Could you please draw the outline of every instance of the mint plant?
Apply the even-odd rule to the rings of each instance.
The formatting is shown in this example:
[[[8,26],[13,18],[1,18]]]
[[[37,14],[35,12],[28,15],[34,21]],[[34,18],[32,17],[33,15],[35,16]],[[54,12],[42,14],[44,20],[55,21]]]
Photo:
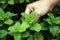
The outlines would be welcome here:
[[[28,29],[35,30],[33,31],[39,32],[41,29],[41,27],[39,23],[34,23],[35,18],[36,20],[37,14],[34,12],[33,11],[30,15],[23,13],[22,12],[22,16],[21,20],[22,18],[22,23],[17,22],[12,26],[8,28],[9,31],[14,34],[15,35],[13,35],[15,40],[21,40],[21,36],[20,36],[22,32],[24,32]],[[17,39],[15,38],[18,37]],[[32,26],[32,24],[33,24],[33,25]],[[38,27],[37,28],[37,26],[38,26]]]
[[[38,16],[36,12],[33,12],[29,14],[29,15],[24,12],[25,10],[26,4],[31,3],[37,0],[0,0],[0,40],[60,40],[60,3],[57,4],[52,11],[49,12],[44,16],[39,19],[38,22],[35,22],[35,20],[37,17]]]

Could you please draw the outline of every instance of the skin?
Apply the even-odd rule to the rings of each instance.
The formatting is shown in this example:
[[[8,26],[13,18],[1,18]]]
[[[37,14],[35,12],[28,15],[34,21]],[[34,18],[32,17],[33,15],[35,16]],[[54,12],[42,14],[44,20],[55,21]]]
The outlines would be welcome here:
[[[38,13],[38,15],[35,21],[39,21],[38,20],[40,17],[45,15],[46,13],[47,15],[47,12],[52,10],[53,8],[60,0],[39,0],[35,2],[27,5],[25,12],[25,13],[29,14],[34,11]]]

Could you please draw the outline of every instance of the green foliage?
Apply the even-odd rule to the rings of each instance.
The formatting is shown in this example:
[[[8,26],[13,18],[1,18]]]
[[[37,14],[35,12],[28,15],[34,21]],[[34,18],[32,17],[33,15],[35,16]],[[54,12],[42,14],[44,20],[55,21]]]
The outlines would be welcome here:
[[[41,30],[41,25],[38,23],[34,23],[36,24],[32,25],[30,29],[35,31],[38,32]]]
[[[8,39],[15,40],[60,40],[60,3],[55,6],[53,10],[47,13],[48,14],[40,18],[41,19],[37,21],[39,22],[35,22],[35,20],[37,17],[38,16],[36,12],[32,12],[28,15],[27,13],[21,13],[25,11],[26,4],[32,3],[33,2],[37,0],[0,0],[0,40],[10,40]],[[11,37],[12,35],[12,39]],[[9,39],[9,37],[10,37],[10,38]],[[13,39],[13,37],[14,37],[14,38]]]
[[[60,17],[56,17],[56,22],[55,20],[56,24],[60,24]]]
[[[34,40],[43,40],[44,39],[42,35],[40,34],[42,33],[35,33],[34,36]]]
[[[52,36],[56,36],[60,33],[59,30],[60,32],[60,27],[56,26],[50,26],[50,32],[54,35]]]
[[[0,30],[0,38],[2,38],[6,36],[7,35],[7,31],[5,30]]]
[[[25,2],[25,0],[19,0],[19,3],[21,3]]]
[[[26,0],[26,2],[30,2],[30,0]]]
[[[10,30],[12,32],[20,32],[20,26],[21,26],[19,22],[16,22],[15,25],[12,26],[7,29]]]
[[[9,25],[13,24],[13,21],[10,19],[9,19],[4,22],[4,23]]]
[[[30,32],[28,31],[26,31],[21,34],[22,36],[22,38],[26,38],[30,36]]]
[[[25,13],[22,13],[22,21],[25,21],[29,23],[30,24],[32,24],[36,18],[37,16],[36,12],[33,12],[29,15]]]
[[[19,33],[15,33],[14,36],[14,40],[21,40],[21,34]]]
[[[14,0],[8,0],[8,4],[14,5],[12,4],[14,4]]]
[[[3,4],[7,1],[5,0],[0,0],[0,3],[4,3]]]
[[[35,24],[33,21],[36,19],[37,16],[35,12],[32,13],[29,16],[27,14],[23,13],[22,18],[24,21],[22,21],[22,23],[16,22],[14,25],[8,28],[8,30],[10,30],[10,32],[14,33],[14,34],[18,32],[19,33],[26,31],[29,28],[36,31],[36,32],[39,32],[41,30],[41,27],[40,24],[38,23]],[[27,18],[29,18],[27,19]],[[36,28],[38,28],[36,29]],[[27,17],[26,16],[27,16]],[[33,17],[33,18],[32,18]],[[23,18],[24,18],[24,19]],[[29,20],[28,19],[29,19]],[[33,25],[32,25],[33,24]],[[38,27],[37,27],[38,26]],[[31,28],[30,27],[31,27]],[[15,40],[16,40],[16,39]]]
[[[49,28],[47,25],[47,23],[43,22],[41,24],[40,22],[41,28],[41,30],[48,30]]]
[[[30,35],[28,39],[26,40],[33,40],[33,35]]]

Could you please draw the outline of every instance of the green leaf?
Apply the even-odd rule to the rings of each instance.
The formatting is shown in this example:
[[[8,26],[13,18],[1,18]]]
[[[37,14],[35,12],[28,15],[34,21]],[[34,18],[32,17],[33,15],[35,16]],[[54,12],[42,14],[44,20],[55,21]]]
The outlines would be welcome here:
[[[22,21],[25,21],[29,23],[31,20],[29,15],[25,13],[20,14],[22,15]]]
[[[5,16],[7,17],[5,17],[6,19],[10,18],[10,14],[12,14],[10,12],[6,12]]]
[[[14,32],[9,31],[8,34],[12,36],[14,35]]]
[[[21,13],[22,17],[22,21],[27,21],[25,20],[29,19],[29,15],[25,13]]]
[[[21,33],[15,33],[14,36],[14,40],[21,40]]]
[[[21,26],[19,22],[16,22],[15,25],[9,27],[8,30],[10,30],[12,32],[19,32]]]
[[[10,17],[18,16],[16,15],[18,14],[11,13],[10,12]]]
[[[4,20],[4,19],[0,14],[0,20]]]
[[[4,22],[4,23],[9,25],[13,24],[13,21],[10,19],[9,19]]]
[[[39,32],[41,29],[41,25],[38,23],[36,23],[30,27],[30,30],[35,30],[33,31]]]
[[[10,18],[17,15],[17,14],[12,13],[10,12],[6,12],[5,16],[7,17],[5,18]]]
[[[56,19],[55,24],[60,24],[60,17],[56,17],[55,21]]]
[[[0,20],[4,20],[3,21],[8,19],[12,17],[18,15],[13,13],[7,12],[4,14],[3,10],[0,15]]]
[[[25,21],[29,23],[30,24],[32,24],[36,18],[38,16],[36,12],[33,12],[29,15],[25,13],[22,13],[22,17],[23,21]]]
[[[7,31],[5,30],[0,30],[0,38],[2,38],[6,36],[7,35]]]
[[[31,0],[27,0],[25,1],[29,3],[30,1]]]
[[[26,31],[27,32],[20,33],[22,34],[22,38],[26,38],[30,36],[29,35],[30,33]]]
[[[52,23],[55,23],[55,16],[51,13],[46,14],[48,15],[50,20],[51,20]]]
[[[19,3],[22,3],[26,0],[19,0]]]
[[[13,24],[13,26],[8,28],[8,30],[9,30],[13,32],[22,32],[26,31],[26,30],[29,26],[29,24],[25,22],[24,21],[21,25],[19,22],[16,22],[14,26]]]
[[[38,15],[36,12],[33,12],[31,13],[29,19],[30,17],[30,22],[28,23],[30,23],[34,22]]]
[[[59,33],[59,26],[50,26],[50,32],[54,35],[52,36],[57,36]]]
[[[4,3],[2,4],[6,3],[6,0],[0,0],[0,3]]]
[[[42,22],[41,24],[40,22],[41,28],[41,30],[48,30],[50,28],[46,25],[49,25],[44,22]]]
[[[41,33],[34,33],[34,40],[44,40],[44,38]]]
[[[46,21],[50,24],[52,25],[52,23],[50,19],[48,18],[43,20]]]
[[[27,27],[28,29],[30,25],[26,22],[23,22],[21,25],[20,30],[18,31],[22,32],[26,31]]]
[[[2,16],[3,14],[4,16],[4,12],[3,9],[0,8],[0,20],[4,20]]]
[[[28,21],[29,19],[29,15],[25,13],[21,13],[22,17],[22,21]]]
[[[2,25],[4,24],[0,23],[0,27],[4,26]]]
[[[8,3],[9,4],[13,5],[14,4],[14,0],[9,0]]]
[[[28,39],[26,40],[33,40],[33,35],[30,35]]]

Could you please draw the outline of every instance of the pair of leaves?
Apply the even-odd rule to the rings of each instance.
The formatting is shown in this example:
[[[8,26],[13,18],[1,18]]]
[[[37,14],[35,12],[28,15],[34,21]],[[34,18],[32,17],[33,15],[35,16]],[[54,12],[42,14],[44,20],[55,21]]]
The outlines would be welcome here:
[[[20,26],[21,26],[19,22],[16,22],[15,25],[9,27],[8,30],[10,30],[12,32],[19,32],[19,30]]]
[[[9,25],[13,24],[13,21],[10,19],[9,19],[4,22],[4,23]]]
[[[50,17],[46,20],[49,24],[51,24],[55,23],[55,18],[53,14],[51,13],[46,14]]]
[[[13,13],[7,12],[5,13],[0,7],[0,20],[4,20],[3,21],[12,17],[18,15]]]
[[[55,17],[52,13],[48,13],[49,18],[48,18],[44,21],[46,21],[50,24],[51,24],[55,23],[53,24],[59,24],[60,22],[60,17]]]
[[[29,27],[29,23],[28,25],[26,22],[23,22],[21,25],[19,22],[16,22],[15,25],[12,26],[7,29],[10,30],[12,32],[22,32],[27,31],[25,30]]]
[[[5,16],[7,16],[5,18],[9,19],[10,18],[17,15],[17,14],[12,13],[10,12],[6,12]]]

